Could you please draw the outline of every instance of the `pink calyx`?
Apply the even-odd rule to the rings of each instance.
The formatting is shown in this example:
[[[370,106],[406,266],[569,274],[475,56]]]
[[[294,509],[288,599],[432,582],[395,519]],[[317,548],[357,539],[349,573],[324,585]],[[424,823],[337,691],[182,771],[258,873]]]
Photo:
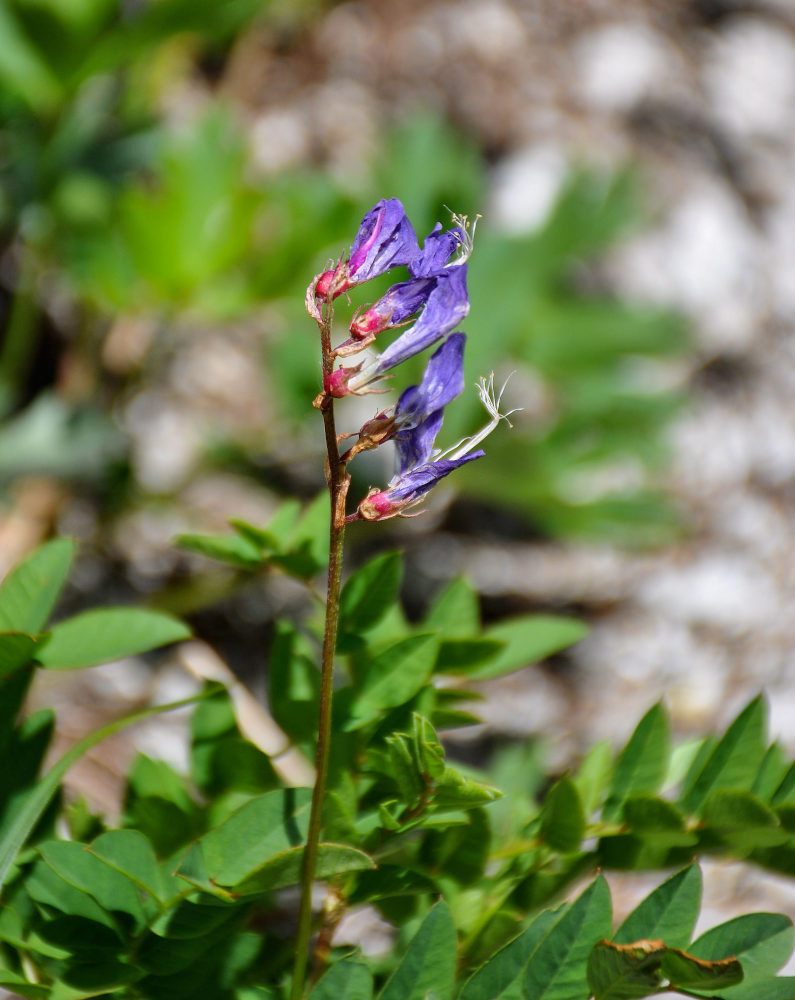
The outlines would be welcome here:
[[[358,511],[360,518],[369,521],[373,521],[393,518],[399,514],[402,506],[400,503],[394,503],[389,497],[388,491],[381,491],[373,489],[359,502]]]
[[[352,287],[354,283],[348,280],[348,273],[347,264],[341,261],[335,269],[325,271],[319,276],[315,286],[315,297],[329,302]]]
[[[370,309],[354,317],[350,325],[350,332],[353,338],[371,340],[379,333],[386,329],[389,323],[389,316],[379,313],[373,309]]]
[[[349,368],[341,367],[324,376],[323,381],[324,390],[326,394],[335,398],[341,398],[352,393],[348,386],[348,382],[351,376],[358,370],[358,366],[355,368]]]

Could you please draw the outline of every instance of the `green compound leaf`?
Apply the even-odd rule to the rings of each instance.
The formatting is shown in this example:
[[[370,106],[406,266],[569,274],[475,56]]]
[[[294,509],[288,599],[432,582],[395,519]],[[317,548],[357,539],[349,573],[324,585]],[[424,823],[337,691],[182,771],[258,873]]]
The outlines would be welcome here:
[[[661,966],[662,973],[672,986],[680,989],[710,991],[721,990],[741,982],[743,978],[743,970],[740,962],[735,957],[716,960],[699,959],[678,949],[667,949],[662,959]]]
[[[384,710],[397,707],[406,703],[418,692],[429,679],[437,653],[437,640],[434,634],[418,634],[395,642],[377,655],[368,666],[366,674],[361,684],[357,686],[355,698],[351,706],[351,715],[345,726],[346,731],[355,730],[381,717]]]
[[[36,659],[44,667],[50,669],[76,669],[100,664],[149,651],[191,637],[191,631],[186,625],[169,615],[140,608],[101,608],[84,612],[55,625],[45,640],[37,647]]]
[[[789,768],[781,781],[772,797],[771,802],[774,805],[778,805],[795,803],[795,761]]]
[[[699,762],[688,777],[681,799],[681,803],[686,812],[699,814],[711,792],[725,790],[746,790],[751,788],[760,768],[766,749],[766,707],[763,698],[759,696],[750,702],[734,721],[703,763]]]
[[[116,919],[89,894],[81,887],[73,884],[40,858],[34,865],[26,879],[26,888],[31,898],[41,905],[52,908],[69,917],[77,917],[97,925],[93,930],[92,939],[84,944],[94,950],[107,952],[117,950],[122,938]],[[71,927],[68,934],[53,943],[71,950],[75,945],[80,948],[80,941],[72,941]]]
[[[446,769],[444,749],[440,743],[434,726],[425,718],[417,713],[413,713],[412,718],[411,743],[411,751],[420,776],[427,775],[434,780],[441,779]]]
[[[272,562],[285,570],[289,574],[302,579],[310,578],[320,571],[328,562],[329,546],[329,525],[330,517],[328,495],[322,492],[304,510],[294,528],[290,532],[281,552],[272,556]],[[274,522],[268,525],[268,533],[274,532]]]
[[[497,656],[504,647],[504,643],[495,639],[479,638],[468,638],[445,640],[440,643],[439,651],[434,671],[438,673],[469,674],[474,670],[479,670]]]
[[[708,796],[702,810],[702,819],[704,827],[737,850],[749,850],[759,847],[767,847],[782,844],[790,838],[788,832],[782,828],[775,813],[750,792],[732,791],[715,791]]]
[[[622,803],[631,796],[642,795],[653,795],[660,787],[666,775],[670,753],[670,722],[662,703],[657,703],[644,715],[617,761],[611,790],[603,811],[604,819],[615,819],[620,815]]]
[[[294,533],[296,525],[301,516],[301,503],[295,499],[289,499],[282,502],[273,516],[268,522],[264,528],[253,525],[240,518],[231,518],[229,522],[236,532],[248,538],[261,549],[282,551]]]
[[[501,676],[525,667],[572,645],[586,636],[589,630],[584,623],[576,619],[561,616],[529,615],[495,624],[484,631],[484,637],[504,643],[504,649],[493,659],[481,666],[467,672],[470,679],[486,679]]]
[[[341,634],[366,632],[378,624],[396,600],[402,575],[403,561],[400,553],[394,551],[381,554],[367,563],[353,574],[345,584],[340,595],[340,622],[339,626]]]
[[[385,770],[394,780],[397,784],[404,802],[411,803],[424,791],[425,784],[416,754],[413,741],[407,734],[394,733],[384,739],[387,750],[384,762]]]
[[[588,981],[591,992],[595,1000],[634,1000],[657,993],[664,979],[660,967],[662,957],[667,950],[662,940],[640,940],[633,943],[619,944],[604,940],[595,945],[588,959]]]
[[[583,807],[577,787],[571,779],[564,777],[553,786],[547,795],[541,815],[541,836],[550,847],[565,854],[574,852],[580,849],[585,830],[585,817]]]
[[[733,1000],[791,1000],[795,995],[795,976],[786,976],[761,979],[755,979],[749,983],[744,982],[731,988],[725,995]]]
[[[378,1000],[424,1000],[432,996],[437,1000],[450,1000],[453,994],[456,960],[456,930],[449,908],[444,902],[439,902],[430,911],[412,940],[402,960],[389,979],[379,995]]]
[[[464,987],[459,1000],[520,1000],[521,995],[520,976],[523,967],[540,942],[560,919],[565,909],[543,910],[520,935],[502,948],[472,975]]]
[[[699,913],[702,887],[701,873],[698,865],[693,864],[669,878],[644,899],[625,919],[613,936],[615,944],[630,944],[641,940],[662,939],[671,947],[684,947],[689,941]]]
[[[611,930],[611,902],[609,888],[601,874],[577,899],[538,945],[525,968],[522,980],[523,1000],[581,1000],[588,994],[587,971],[587,959],[596,941],[607,937]]]
[[[605,740],[594,745],[582,760],[578,769],[572,780],[579,791],[586,817],[590,817],[603,799],[613,774],[612,753],[610,742]]]
[[[140,889],[148,893],[159,902],[165,902],[167,895],[163,875],[152,846],[147,837],[138,830],[130,829],[119,829],[105,832],[95,839],[86,849],[93,855],[114,870],[123,874]]]
[[[270,791],[247,802],[219,826],[196,841],[208,878],[216,885],[227,888],[243,882],[277,854],[302,844],[306,837],[312,793],[310,789],[299,788]],[[176,874],[184,874],[181,865]]]
[[[304,851],[304,847],[294,847],[272,857],[240,882],[225,888],[235,897],[260,894],[300,883]],[[347,845],[327,843],[319,843],[318,848],[315,875],[316,879],[327,879],[349,872],[374,869],[375,865],[371,858],[363,852]]]
[[[123,912],[131,916],[135,923],[136,931],[142,930],[146,922],[146,917],[136,884],[124,874],[106,864],[100,859],[85,849],[84,845],[71,841],[49,841],[38,846],[38,850],[48,866],[71,888],[90,897],[108,913]]]
[[[373,993],[373,974],[363,960],[358,955],[348,955],[337,962],[326,972],[309,993],[309,1000],[370,1000]]]
[[[249,539],[238,534],[222,535],[184,534],[179,536],[173,541],[177,547],[242,569],[256,569],[267,563],[267,557],[263,556],[260,548]]]
[[[355,888],[348,898],[351,903],[371,903],[377,900],[422,894],[439,894],[439,886],[425,874],[397,865],[380,863],[377,868],[370,871],[362,871],[357,878]]]
[[[652,796],[638,796],[628,799],[624,804],[622,812],[623,821],[630,829],[632,833],[655,846],[662,847],[688,846],[696,844],[698,839],[697,835],[687,831],[684,816],[674,805],[666,800]]]
[[[768,747],[751,791],[764,802],[769,803],[785,777],[788,769],[788,756],[785,750],[778,742],[774,742]]]
[[[0,588],[0,631],[16,631],[35,634],[42,630],[50,616],[66,578],[74,556],[75,547],[71,540],[59,539],[47,543],[36,550],[7,575]]]
[[[37,638],[26,633],[18,632],[2,632],[0,636],[0,678],[5,677],[13,673],[32,662],[37,645]]]
[[[463,809],[469,809],[490,803],[501,797],[501,793],[497,788],[471,778],[463,774],[458,770],[448,765],[436,783],[432,801],[434,808],[438,810]]]
[[[772,976],[787,962],[795,944],[795,932],[792,921],[782,914],[764,913],[754,913],[743,915],[723,923],[704,933],[688,948],[688,952],[701,959],[721,959],[732,956],[741,962],[745,979],[750,980]]]
[[[446,639],[463,639],[477,636],[480,628],[480,615],[478,595],[466,579],[461,576],[448,584],[434,602],[429,611],[423,626],[430,631],[437,631]]]

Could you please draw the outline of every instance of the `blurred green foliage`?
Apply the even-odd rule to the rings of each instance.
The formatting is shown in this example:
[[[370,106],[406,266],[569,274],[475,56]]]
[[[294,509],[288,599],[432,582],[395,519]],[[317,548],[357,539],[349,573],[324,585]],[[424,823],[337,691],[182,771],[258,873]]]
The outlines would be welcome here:
[[[275,307],[263,348],[264,376],[283,421],[258,435],[265,445],[313,420],[309,402],[317,390],[317,346],[303,312],[303,292],[311,276],[345,251],[365,210],[381,196],[399,196],[422,236],[450,207],[473,215],[486,200],[487,170],[482,151],[439,119],[421,114],[400,122],[386,135],[380,155],[356,180],[356,193],[326,172],[306,167],[263,178],[251,170],[248,139],[232,105],[206,94],[202,111],[175,125],[162,115],[163,98],[188,63],[195,73],[202,58],[221,57],[256,18],[270,26],[303,25],[319,4],[278,4],[255,0],[173,0],[127,5],[111,0],[10,0],[0,11],[0,236],[11,276],[0,356],[0,403],[6,413],[30,403],[39,422],[22,412],[0,437],[0,475],[5,478],[32,469],[79,480],[98,471],[80,458],[86,448],[86,412],[92,434],[113,437],[105,415],[113,400],[102,386],[101,338],[110,318],[143,317],[156,323],[163,336],[184,321],[216,324],[254,318],[266,303]],[[482,222],[470,268],[472,315],[468,322],[467,383],[496,367],[499,378],[517,369],[509,404],[519,406],[534,397],[513,431],[492,438],[488,470],[467,469],[459,479],[465,493],[517,509],[539,531],[645,544],[664,541],[678,528],[671,509],[654,482],[663,452],[661,430],[681,402],[676,393],[656,388],[659,364],[683,351],[686,341],[681,320],[670,313],[583,289],[582,269],[643,221],[637,179],[630,171],[610,177],[583,168],[573,172],[546,222],[531,234],[506,237]],[[36,364],[40,329],[55,293],[72,305],[56,332],[62,343],[78,343],[94,367],[94,390],[57,408],[25,393]],[[450,440],[474,429],[482,417],[473,391],[450,410],[445,434]],[[46,412],[57,448],[30,453],[28,440]],[[118,445],[99,449],[101,461],[118,461]],[[208,462],[225,453],[216,443]]]

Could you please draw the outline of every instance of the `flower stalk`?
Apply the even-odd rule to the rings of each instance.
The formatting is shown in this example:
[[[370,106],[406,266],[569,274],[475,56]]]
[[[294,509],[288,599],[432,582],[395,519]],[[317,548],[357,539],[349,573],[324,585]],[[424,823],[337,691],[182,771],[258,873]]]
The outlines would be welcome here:
[[[326,395],[317,398],[316,405],[323,415],[327,454],[327,477],[330,501],[330,540],[325,622],[321,664],[321,676],[315,780],[307,839],[302,862],[301,894],[292,985],[291,1000],[300,1000],[303,994],[312,924],[312,889],[317,863],[330,752],[334,657],[339,617],[339,605],[345,526],[346,500],[350,479],[339,453],[335,422],[333,397]],[[331,345],[333,310],[330,296],[320,309],[315,302],[310,310],[320,329],[323,371],[325,375],[333,370],[334,356]]]

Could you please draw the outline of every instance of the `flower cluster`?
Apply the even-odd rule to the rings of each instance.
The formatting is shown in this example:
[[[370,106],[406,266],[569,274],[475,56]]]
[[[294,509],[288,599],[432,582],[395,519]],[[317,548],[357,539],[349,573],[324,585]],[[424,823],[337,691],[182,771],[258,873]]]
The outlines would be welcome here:
[[[349,328],[349,338],[332,350],[336,358],[347,358],[367,349],[383,331],[408,326],[384,351],[369,355],[357,364],[338,367],[324,375],[324,396],[335,398],[378,391],[375,387],[395,367],[439,341],[444,341],[430,358],[420,384],[405,389],[393,410],[382,412],[362,426],[356,442],[343,457],[345,461],[392,438],[398,459],[395,475],[385,489],[372,488],[349,519],[380,520],[400,515],[423,499],[436,483],[455,469],[485,454],[476,447],[508,414],[499,413],[501,393],[495,395],[493,377],[481,380],[477,389],[491,419],[482,431],[442,452],[433,447],[443,419],[444,407],[464,390],[463,359],[466,336],[454,331],[470,310],[465,275],[474,237],[465,217],[453,216],[454,227],[444,231],[438,222],[421,247],[399,199],[382,199],[365,215],[347,258],[317,277],[308,292],[307,303],[314,316],[318,311],[318,302],[330,303],[338,295],[399,265],[407,267],[409,279],[393,285],[377,302],[356,312]]]

